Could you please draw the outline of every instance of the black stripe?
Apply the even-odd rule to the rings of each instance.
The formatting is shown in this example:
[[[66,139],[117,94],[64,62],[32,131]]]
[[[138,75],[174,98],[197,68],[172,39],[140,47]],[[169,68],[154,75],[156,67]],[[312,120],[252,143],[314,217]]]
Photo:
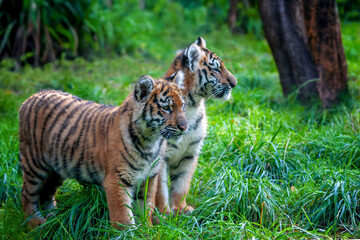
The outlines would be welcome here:
[[[130,120],[130,123],[128,127],[128,131],[130,136],[130,139],[132,143],[135,147],[136,149],[139,153],[142,158],[146,158],[144,153],[143,152],[140,148],[141,146],[142,147],[140,142],[139,139],[138,135],[136,134],[133,127],[133,124]],[[140,145],[140,147],[138,146]]]
[[[52,117],[53,113],[60,105],[61,104],[68,100],[68,98],[61,100],[55,104],[50,112],[47,116],[45,120],[43,128],[48,130],[48,139],[46,140],[50,141],[46,144],[51,144],[51,146],[50,146],[52,151],[54,150],[56,151],[57,149],[52,149],[54,142],[53,140],[50,140],[51,134],[55,126],[58,122],[61,116],[65,114],[67,109],[71,106],[74,104],[72,103],[78,102],[78,100],[74,100],[70,101],[67,105],[61,108],[54,118],[54,119],[49,128],[46,127],[48,120]],[[41,146],[42,144],[45,131],[43,131],[41,137]],[[56,134],[55,132],[54,136],[54,138]],[[42,145],[41,148],[42,150]]]
[[[149,102],[147,101],[145,104],[145,105],[142,112],[142,117],[143,121],[146,121],[146,112],[148,105]],[[131,122],[131,119],[130,120]]]
[[[83,146],[83,152],[85,149],[89,149],[90,142],[88,138],[91,124],[93,124],[94,128],[92,128],[93,132],[93,142],[95,142],[95,138],[96,139],[94,134],[95,122],[92,122],[94,118],[94,115],[98,115],[97,116],[102,113],[105,109],[101,106],[100,106],[88,117],[89,119],[89,123],[87,124],[88,126],[84,135]],[[100,183],[99,175],[98,171],[100,170],[95,166],[95,161],[93,153],[86,152],[91,156],[89,156],[89,160],[91,164],[92,170],[90,174],[90,165],[87,169],[91,179],[97,181],[97,183]],[[85,146],[86,144],[86,148]]]
[[[200,138],[198,139],[193,141],[188,144],[190,145],[188,146],[193,145],[200,143],[203,139],[204,138]]]
[[[122,113],[126,112],[129,104],[127,101],[126,103],[120,106],[121,112]]]
[[[135,199],[141,200],[145,200],[144,199],[143,191],[139,190],[140,191],[137,191],[135,195]]]
[[[95,147],[97,141],[95,141],[96,137],[96,127],[100,127],[99,124],[96,124],[98,119],[103,111],[107,110],[107,107],[104,105],[100,105],[101,110],[96,116],[94,120],[90,123],[92,126],[93,143],[93,147]]]
[[[171,76],[163,78],[166,80],[170,80],[168,81],[172,82],[177,72],[178,71],[174,72]],[[175,62],[175,61],[174,60],[174,62]]]
[[[33,176],[37,177],[42,180],[44,180],[46,177],[43,176],[38,173],[33,168],[30,164],[29,159],[26,157],[24,157],[28,168],[33,175]],[[35,166],[36,167],[40,170],[45,171],[43,172],[47,173],[46,169],[40,168],[42,167],[37,166],[36,162],[34,161],[34,157],[32,153],[32,151],[27,148],[28,152],[30,153],[31,161]]]
[[[97,173],[101,170],[97,168],[96,169],[94,157],[92,153],[90,153],[88,157],[87,155],[86,170],[87,172],[90,177],[91,181],[96,184],[101,184],[100,177],[99,178],[99,173]],[[87,142],[87,146],[89,143],[90,142]]]
[[[86,152],[85,153],[85,148],[82,148],[82,151],[78,160],[77,161],[75,168],[77,169],[75,176],[76,179],[80,179],[80,182],[83,178],[83,175],[81,169],[81,167],[84,161]]]
[[[130,188],[134,186],[129,182],[129,181],[122,177],[120,176],[122,175],[120,171],[118,171],[115,167],[115,170],[118,174],[119,178],[126,186]]]
[[[153,97],[153,103],[154,103],[158,104],[157,94],[155,93]]]
[[[159,109],[157,112],[157,113],[159,116],[163,118],[163,115]]]
[[[43,116],[45,116],[46,111],[51,107],[50,113],[47,114],[45,120],[42,125],[42,128],[41,135],[39,143],[40,153],[41,156],[39,157],[46,166],[47,164],[47,168],[49,168],[48,164],[45,160],[44,156],[43,155],[44,151],[43,150],[43,139],[45,131],[50,133],[51,129],[47,130],[46,125],[52,115],[51,113],[56,110],[53,105],[54,105],[54,103],[58,104],[62,104],[66,99],[59,99],[59,94],[58,96],[59,91],[57,91],[51,90],[53,91],[48,91],[48,94],[53,94],[47,99],[46,100],[47,104],[45,104],[45,107],[43,111]],[[63,93],[63,95],[67,95],[65,94]],[[59,100],[60,101],[56,101],[56,100]]]
[[[149,179],[152,179],[156,177],[159,173],[155,173],[151,176],[149,176]]]
[[[31,139],[31,130],[36,131],[36,129],[33,129],[30,124],[31,122],[31,117],[33,114],[33,108],[36,102],[37,103],[41,101],[41,100],[40,96],[37,96],[33,98],[28,109],[26,117],[24,116],[25,119],[23,120],[27,121],[27,133],[29,138]],[[39,169],[43,170],[43,166],[41,166],[36,160],[36,156],[35,158],[34,154],[36,155],[37,154],[33,152],[33,148],[36,146],[33,146],[34,140],[32,139],[28,145],[29,146],[27,149],[29,152],[31,156],[31,160],[34,165]],[[25,120],[26,119],[28,120]]]
[[[206,94],[203,84],[202,85],[203,80],[202,75],[200,70],[198,70],[198,77],[200,81],[200,90],[202,93],[201,95],[200,91],[198,94],[204,97],[205,95],[206,97]]]
[[[182,68],[183,67],[189,68],[189,62],[187,57],[184,53],[185,51],[180,55],[182,55],[181,64]]]
[[[206,81],[204,85],[205,85],[205,88],[206,86],[209,82],[209,79],[207,75],[207,71],[204,69],[202,69],[203,75]]]
[[[205,116],[202,114],[200,114],[193,125],[191,126],[190,126],[189,130],[196,130],[198,128],[199,124],[203,118]]]
[[[46,163],[44,161],[42,156],[41,155],[41,149],[38,149],[38,145],[36,136],[37,128],[37,123],[39,114],[38,113],[40,109],[40,107],[45,105],[44,114],[45,112],[45,110],[48,108],[49,104],[43,102],[44,98],[48,97],[46,100],[46,102],[55,97],[57,96],[55,95],[51,95],[50,98],[47,92],[39,99],[39,100],[36,106],[35,107],[35,112],[33,132],[33,141],[35,152],[36,158],[39,163],[42,167],[43,168],[48,169],[48,167]],[[41,130],[44,131],[44,129]],[[41,145],[41,143],[38,144]],[[30,123],[30,118],[29,121]]]
[[[39,201],[37,200],[33,201],[28,198],[24,193],[24,191],[21,192],[23,193],[21,193],[24,198],[30,203],[35,205],[36,204],[37,205]]]
[[[70,136],[75,134],[77,130],[77,128],[80,122],[84,116],[85,112],[88,113],[92,108],[90,107],[86,107],[82,109],[79,115],[76,120],[75,124],[73,124],[65,137],[63,141],[63,144],[60,152],[65,154],[63,155],[66,156],[66,150],[64,153],[65,148],[69,144],[67,144],[70,137]],[[80,132],[81,133],[86,126],[82,120],[82,126]],[[74,147],[75,143],[73,145],[73,149],[77,147],[78,144],[75,146]],[[80,142],[79,141],[81,134],[80,137],[76,138],[79,140],[75,142]],[[65,158],[64,159],[65,161]],[[71,158],[70,159],[71,161]]]
[[[195,157],[193,155],[189,155],[184,157],[178,162],[178,164],[176,166],[172,165],[170,165],[170,167],[173,171],[174,170],[178,169],[181,164],[186,161],[191,160]]]
[[[166,96],[169,92],[169,88],[168,88],[163,92],[163,96]]]
[[[106,124],[105,130],[106,136],[106,147],[108,147],[108,143],[109,137],[108,137],[110,125],[113,123],[114,119],[114,118],[116,115],[118,111],[118,110],[115,111],[114,109],[114,112],[112,112],[108,119],[107,123]]]
[[[157,159],[160,153],[160,151],[162,144],[164,140],[164,138],[161,138],[160,141],[156,141],[158,142],[157,149],[155,151],[148,153],[147,152],[148,158],[147,160],[151,163]],[[155,166],[159,164],[160,161],[158,161],[155,165]]]
[[[188,96],[191,103],[189,106],[192,107],[196,105],[196,103],[191,93],[189,91]]]
[[[22,171],[24,174],[25,175],[31,176],[30,177],[35,179],[37,177],[28,171],[27,170],[25,167],[22,167]]]
[[[41,180],[45,180],[46,178],[46,176],[43,176],[38,173],[32,168],[27,159],[26,157],[25,160],[28,167],[26,171],[24,166],[24,170],[23,171],[28,175],[34,178],[37,178]],[[28,169],[29,171],[29,172],[27,171]]]
[[[136,171],[140,171],[141,169],[134,166],[125,156],[122,152],[121,150],[120,153],[123,158],[130,167],[132,170]]]
[[[153,123],[155,122],[159,125],[157,126],[162,126],[164,123],[163,115],[161,114],[159,119],[155,118],[154,117],[152,113],[153,112],[153,108],[154,107],[150,106],[150,110],[149,110],[151,118],[150,117],[150,121],[146,121],[147,128],[151,128],[154,132],[155,130],[155,129],[152,124]],[[156,113],[160,113],[160,111],[159,111]],[[144,139],[148,139],[150,138],[146,138]]]
[[[40,184],[40,183],[31,179],[29,179],[25,177],[26,178],[26,182],[30,183],[32,185],[36,185]]]
[[[66,160],[73,161],[74,161],[73,157],[75,153],[75,150],[77,150],[85,128],[89,129],[88,122],[86,125],[86,117],[88,113],[92,111],[95,108],[90,106],[87,108],[83,109],[75,124],[69,132],[65,139],[64,144],[62,149],[63,157],[63,168],[67,173],[68,171],[68,161]],[[69,159],[67,159],[67,154],[70,147],[67,143],[70,136],[70,135],[75,134],[75,133],[77,129],[77,125],[84,116],[84,120],[82,121],[82,125],[78,136],[76,140],[72,145]],[[82,150],[85,150],[84,146]],[[86,136],[83,137],[86,139]],[[85,113],[86,111],[86,115],[84,115]]]
[[[61,137],[62,137],[62,135],[68,127],[69,126],[69,121],[80,109],[89,104],[92,104],[92,102],[86,101],[80,103],[69,112],[65,119],[60,127],[60,130],[57,135],[55,133],[52,139],[53,144],[52,145],[53,147],[55,143],[55,148],[51,148],[55,150],[55,155],[54,164],[55,166],[59,166],[59,157],[65,157],[64,156],[64,155],[61,151],[59,152],[58,148],[62,145],[61,149],[62,151],[64,144],[66,147],[67,142],[63,141]],[[71,132],[71,130],[68,131]],[[55,139],[56,137],[56,141]]]
[[[107,120],[110,116],[110,112],[109,111],[111,110],[107,109],[107,111],[104,117],[103,115],[102,117],[99,124],[99,130],[105,142],[105,147],[107,150],[108,146],[107,132],[104,130],[106,127],[105,122],[106,124]]]
[[[186,173],[187,172],[180,172],[179,174],[171,175],[170,173],[170,180],[173,181],[174,181],[182,175]]]
[[[92,168],[91,161],[90,163],[88,158],[85,165],[85,166],[87,174],[90,178],[91,183],[94,184],[98,184],[99,182],[98,175],[96,171],[93,171],[95,170],[90,168]]]
[[[209,65],[208,66],[205,60],[204,62],[204,66],[206,66],[207,67],[210,72],[212,69]]]
[[[89,149],[88,145],[89,141],[89,130],[91,125],[91,121],[92,121],[94,115],[103,110],[102,108],[98,108],[94,107],[95,108],[90,108],[89,112],[92,111],[91,115],[85,115],[85,117],[84,122],[85,122],[84,126],[86,126],[85,134],[83,134],[83,128],[81,129],[80,136],[74,144],[72,150],[70,154],[70,160],[73,161],[74,161],[73,157],[75,153],[76,148],[77,149],[79,144],[81,140],[81,137],[84,136],[83,141],[82,148],[82,152],[80,156],[80,158],[85,155],[85,149]],[[92,161],[92,166],[93,164],[93,159],[91,159]],[[79,158],[78,161],[80,160]],[[85,146],[86,144],[86,148]]]
[[[134,161],[136,161],[134,157],[130,154],[126,145],[123,139],[122,133],[120,138],[122,142],[122,146],[123,146],[128,156]]]
[[[49,129],[51,131],[53,130],[55,126],[58,122],[61,116],[67,113],[66,109],[67,110],[70,107],[76,102],[80,102],[78,101],[80,100],[74,99],[71,101],[66,105],[60,109],[60,110],[54,118],[54,120],[51,124],[49,128],[46,129]],[[70,98],[68,98],[60,101],[54,105],[52,111],[48,114],[47,118],[50,118],[53,112],[53,111],[57,110],[57,106],[58,107],[67,100]],[[47,119],[46,118],[44,126],[45,128],[48,119]],[[51,132],[50,133],[51,135]]]
[[[131,187],[134,186],[125,179],[121,177],[119,177],[122,182],[128,187]]]
[[[28,195],[32,197],[37,196],[38,196],[39,192],[40,191],[35,191],[34,193],[30,192],[26,187],[26,184],[25,186],[24,184],[23,189],[27,194]]]
[[[50,128],[46,128],[48,122],[53,115],[54,111],[56,111],[59,106],[67,100],[68,99],[61,99],[53,106],[52,107],[51,111],[48,113],[43,124],[43,130],[41,134],[40,143],[40,150],[43,151],[43,140],[45,132],[47,129],[49,130],[49,134],[52,129],[50,126]],[[52,125],[57,122],[59,116],[58,115],[53,119],[55,119]],[[70,106],[71,102],[69,105]]]
[[[169,147],[170,145],[171,148],[178,149],[178,146],[174,144],[173,144],[168,141],[167,143]]]

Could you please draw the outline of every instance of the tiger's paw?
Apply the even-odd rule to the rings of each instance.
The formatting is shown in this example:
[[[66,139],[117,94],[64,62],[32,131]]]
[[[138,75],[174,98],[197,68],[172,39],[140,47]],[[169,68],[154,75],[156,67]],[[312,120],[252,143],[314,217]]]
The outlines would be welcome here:
[[[154,213],[152,217],[152,221],[154,225],[157,225],[161,223],[163,219],[164,220],[167,219],[172,213],[172,212],[169,207],[167,208],[165,209],[167,210],[161,211],[157,211],[157,213]]]
[[[46,223],[46,219],[45,219],[41,217],[35,217],[33,218],[28,220],[27,223],[27,224],[30,229],[34,229],[38,227],[44,225],[42,224]]]
[[[180,215],[184,214],[188,214],[187,215],[192,213],[195,209],[192,206],[188,205],[184,208],[173,209],[173,212]]]

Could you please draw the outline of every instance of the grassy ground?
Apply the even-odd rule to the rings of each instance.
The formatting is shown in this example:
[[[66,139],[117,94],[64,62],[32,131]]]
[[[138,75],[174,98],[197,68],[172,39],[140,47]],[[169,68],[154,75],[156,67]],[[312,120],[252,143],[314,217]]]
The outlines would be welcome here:
[[[30,231],[24,224],[20,206],[21,174],[18,164],[18,123],[17,112],[22,102],[32,94],[42,89],[59,89],[100,103],[119,104],[131,90],[138,77],[144,73],[158,78],[165,72],[173,59],[175,50],[183,47],[196,39],[195,35],[176,39],[171,49],[163,49],[154,60],[138,56],[125,56],[113,59],[99,59],[89,63],[81,59],[70,62],[64,60],[35,69],[27,67],[18,72],[8,71],[14,66],[11,61],[2,61],[0,71],[0,239],[53,239],[127,238],[160,239],[236,239],[253,237],[261,239],[288,238],[360,238],[360,153],[359,149],[360,139],[360,103],[360,65],[358,61],[360,41],[360,24],[343,26],[343,40],[348,63],[349,85],[352,98],[347,104],[323,111],[317,103],[309,107],[302,106],[291,98],[283,99],[275,65],[266,42],[251,36],[231,36],[225,31],[205,35],[208,47],[219,55],[238,79],[238,85],[234,90],[232,99],[227,102],[209,101],[207,105],[209,121],[208,134],[188,199],[189,204],[196,206],[196,211],[187,216],[173,216],[164,220],[158,225],[151,227],[146,224],[143,217],[139,217],[139,225],[123,231],[114,230],[109,226],[107,207],[103,190],[99,187],[80,186],[76,181],[69,180],[61,187],[57,197],[59,203],[54,215],[43,228]],[[169,40],[164,40],[164,46],[169,46]]]

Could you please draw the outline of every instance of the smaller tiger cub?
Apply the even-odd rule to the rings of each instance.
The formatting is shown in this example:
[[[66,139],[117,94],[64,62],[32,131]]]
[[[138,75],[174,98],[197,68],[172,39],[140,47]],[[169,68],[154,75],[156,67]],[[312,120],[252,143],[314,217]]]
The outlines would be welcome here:
[[[183,110],[184,102],[180,90],[184,80],[184,75],[180,70],[170,80],[156,79],[146,75],[139,78],[135,85],[134,90],[130,93],[121,106],[113,106],[103,105],[81,99],[70,94],[59,91],[49,90],[42,91],[33,95],[22,104],[19,113],[20,124],[19,129],[19,159],[23,174],[22,203],[25,218],[29,220],[29,226],[34,227],[45,222],[46,218],[39,212],[39,208],[47,210],[55,207],[55,194],[57,189],[66,178],[73,178],[82,183],[98,184],[103,186],[106,193],[111,222],[116,226],[115,222],[123,224],[134,224],[133,212],[129,208],[132,204],[138,184],[144,197],[145,185],[148,176],[147,204],[153,211],[157,181],[160,165],[159,159],[164,152],[166,143],[165,139],[178,139],[189,126]],[[153,218],[150,212],[149,221]]]

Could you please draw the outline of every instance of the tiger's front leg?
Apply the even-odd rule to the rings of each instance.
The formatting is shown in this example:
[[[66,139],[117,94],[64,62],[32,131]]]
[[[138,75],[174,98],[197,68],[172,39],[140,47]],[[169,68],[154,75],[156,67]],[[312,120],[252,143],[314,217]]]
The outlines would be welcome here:
[[[153,213],[155,206],[155,202],[157,190],[158,182],[158,174],[157,174],[153,177],[149,178],[148,183],[148,185],[146,195],[146,209],[144,209],[146,212],[147,218],[150,224],[152,224]],[[144,186],[143,189],[143,195],[145,195],[145,187],[147,186]]]
[[[197,164],[198,158],[195,154],[194,156],[186,156],[181,160],[177,166],[169,165],[169,173],[171,182],[170,193],[170,205],[171,209],[175,212],[184,213],[189,213],[195,209],[191,206],[187,205],[186,200],[187,195],[189,191],[192,177],[195,171]]]
[[[159,174],[157,181],[157,187],[156,196],[155,203],[156,201],[156,206],[160,213],[165,213],[163,214],[169,215],[171,212],[169,204],[169,199],[168,178],[168,173],[167,164],[163,161],[162,161]]]
[[[118,175],[114,174],[105,177],[103,185],[106,193],[107,201],[109,210],[110,220],[112,222],[112,226],[119,228],[119,227],[116,223],[124,224],[126,225],[130,225],[135,223],[132,210],[130,208],[132,205],[132,187],[126,180],[120,179]]]

